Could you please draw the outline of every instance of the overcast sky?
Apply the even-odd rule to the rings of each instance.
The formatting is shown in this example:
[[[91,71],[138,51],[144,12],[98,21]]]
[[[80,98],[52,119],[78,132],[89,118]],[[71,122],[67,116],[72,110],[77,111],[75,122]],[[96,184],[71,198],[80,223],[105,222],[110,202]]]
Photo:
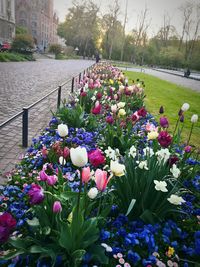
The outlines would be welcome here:
[[[133,29],[137,24],[138,16],[145,7],[145,4],[148,9],[148,14],[149,22],[151,19],[151,26],[149,30],[149,34],[153,34],[157,33],[158,29],[163,25],[163,14],[167,12],[171,19],[171,24],[175,26],[178,32],[180,32],[182,25],[181,14],[178,8],[187,1],[185,0],[128,0],[128,22],[126,28],[127,32]],[[67,13],[68,8],[72,6],[72,0],[54,0],[54,8],[57,12],[60,19],[60,21],[64,21],[65,16]],[[101,7],[102,13],[105,13],[109,5],[115,2],[112,0],[94,0],[97,4],[101,3]],[[125,6],[126,0],[119,0],[121,8],[121,19],[122,21],[125,11]],[[196,3],[200,3],[200,0],[190,0]]]

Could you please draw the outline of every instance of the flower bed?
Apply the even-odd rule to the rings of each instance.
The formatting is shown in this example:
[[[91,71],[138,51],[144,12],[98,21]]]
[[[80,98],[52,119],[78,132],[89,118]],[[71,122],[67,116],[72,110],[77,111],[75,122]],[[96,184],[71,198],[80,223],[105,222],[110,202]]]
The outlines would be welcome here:
[[[1,195],[0,199],[1,213],[0,218],[1,266],[147,266],[196,266],[200,260],[200,188],[199,161],[191,157],[194,150],[189,144],[194,124],[199,119],[195,114],[191,120],[191,130],[188,136],[188,143],[180,146],[180,138],[184,113],[190,106],[185,103],[180,109],[173,134],[168,131],[169,123],[165,116],[163,106],[160,110],[161,118],[158,124],[146,110],[143,101],[145,96],[142,82],[138,81],[131,84],[118,69],[106,64],[98,64],[80,81],[80,89],[67,105],[61,108],[53,117],[45,131],[38,139],[34,139],[32,145],[28,150],[21,163],[10,175],[8,185],[0,187]]]

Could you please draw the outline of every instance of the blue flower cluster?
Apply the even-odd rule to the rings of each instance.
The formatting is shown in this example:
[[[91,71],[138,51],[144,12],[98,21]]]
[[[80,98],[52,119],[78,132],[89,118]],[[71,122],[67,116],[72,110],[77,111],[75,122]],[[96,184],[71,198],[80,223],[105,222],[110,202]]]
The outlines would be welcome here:
[[[28,187],[27,189],[22,191],[18,186],[12,185],[9,185],[5,186],[0,186],[0,204],[1,210],[11,213],[15,218],[17,221],[17,227],[18,229],[24,225],[27,219],[31,219],[33,217],[32,216],[31,212],[28,212],[29,207],[27,203],[26,202],[26,190],[28,190]]]
[[[128,261],[134,266],[137,265],[141,266],[154,265],[156,262],[156,257],[152,254],[157,253],[164,258],[166,258],[166,253],[169,247],[172,247],[178,255],[185,255],[197,257],[200,259],[200,231],[198,231],[194,234],[194,238],[188,240],[189,234],[185,231],[175,222],[171,220],[161,223],[153,225],[149,224],[145,224],[141,221],[129,221],[127,217],[120,213],[117,217],[112,217],[108,218],[107,223],[107,227],[101,230],[100,238],[102,242],[112,247],[112,253],[110,253],[111,258],[115,254],[122,253],[124,258]]]

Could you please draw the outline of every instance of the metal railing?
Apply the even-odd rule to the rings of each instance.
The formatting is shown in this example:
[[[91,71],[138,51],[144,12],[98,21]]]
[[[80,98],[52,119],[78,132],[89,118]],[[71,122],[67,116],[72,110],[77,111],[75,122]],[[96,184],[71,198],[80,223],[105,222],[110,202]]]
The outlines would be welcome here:
[[[71,81],[71,93],[74,93],[75,81],[75,79],[78,79],[79,84],[81,80],[81,76],[82,78],[86,72],[87,73],[95,64],[93,64],[85,70],[77,75],[74,76],[54,89],[43,97],[38,100],[32,104],[27,107],[23,107],[21,112],[19,112],[8,119],[4,122],[0,124],[0,129],[1,129],[19,117],[22,116],[22,145],[24,148],[28,147],[28,134],[29,114],[29,110],[38,104],[57,91],[57,109],[59,109],[61,102],[61,97],[62,89],[66,84],[70,84]]]

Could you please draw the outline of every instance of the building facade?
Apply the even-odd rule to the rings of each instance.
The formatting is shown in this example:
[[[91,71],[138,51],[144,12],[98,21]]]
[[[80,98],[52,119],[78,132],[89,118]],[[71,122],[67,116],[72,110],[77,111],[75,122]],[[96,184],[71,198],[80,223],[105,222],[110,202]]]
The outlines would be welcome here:
[[[33,36],[36,44],[40,50],[45,50],[50,44],[58,42],[57,28],[59,21],[57,16],[54,11],[53,6],[53,0],[16,0],[15,4],[16,24],[17,26],[21,26],[27,28],[29,33]]]
[[[15,34],[15,0],[0,0],[0,43],[7,42],[11,42]]]

